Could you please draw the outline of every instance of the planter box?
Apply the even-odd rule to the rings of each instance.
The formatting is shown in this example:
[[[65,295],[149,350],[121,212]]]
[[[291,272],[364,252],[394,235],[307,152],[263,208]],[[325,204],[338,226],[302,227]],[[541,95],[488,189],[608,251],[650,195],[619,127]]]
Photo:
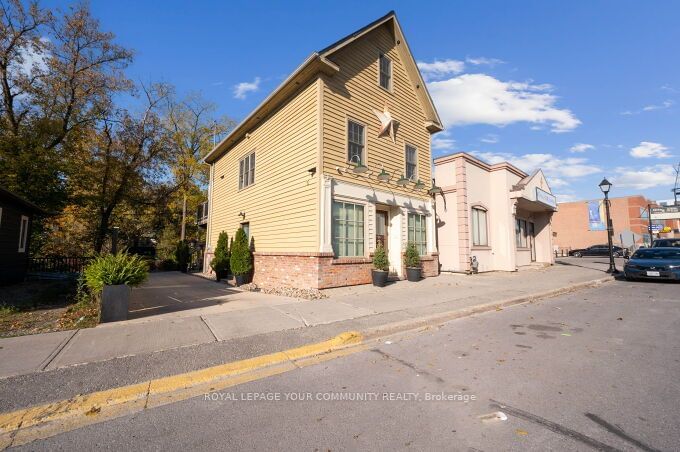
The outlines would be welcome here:
[[[407,276],[407,280],[411,282],[416,282],[420,281],[422,274],[422,269],[419,267],[407,267],[406,270]]]
[[[374,286],[380,287],[384,287],[387,283],[389,271],[384,271],[372,269],[372,282]]]
[[[236,286],[240,286],[246,284],[250,282],[250,274],[243,274],[239,275],[234,275],[235,281]]]
[[[128,315],[129,303],[132,289],[128,286],[123,284],[124,285],[108,285],[104,286],[101,297],[101,323],[117,321],[128,320]]]

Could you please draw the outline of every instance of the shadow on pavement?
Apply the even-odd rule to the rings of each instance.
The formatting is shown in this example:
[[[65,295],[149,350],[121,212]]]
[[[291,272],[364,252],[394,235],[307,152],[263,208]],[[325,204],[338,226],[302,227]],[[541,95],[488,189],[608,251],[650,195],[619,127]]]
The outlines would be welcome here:
[[[239,290],[233,289],[222,283],[178,272],[164,272],[162,273],[152,273],[146,283],[133,290],[129,309],[128,319],[135,319],[154,316],[156,315],[220,305],[231,301],[229,296],[243,293]]]

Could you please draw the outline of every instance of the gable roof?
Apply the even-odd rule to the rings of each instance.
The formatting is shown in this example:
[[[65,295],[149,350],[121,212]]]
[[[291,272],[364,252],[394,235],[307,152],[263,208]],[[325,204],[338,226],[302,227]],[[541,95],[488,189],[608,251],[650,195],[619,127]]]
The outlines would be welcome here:
[[[28,211],[39,214],[45,214],[46,212],[41,208],[29,201],[28,201],[16,194],[7,190],[0,186],[0,200],[5,200],[14,204],[21,206]]]
[[[251,129],[255,127],[270,113],[292,95],[297,88],[320,72],[332,76],[341,69],[328,59],[329,56],[379,27],[386,24],[391,27],[397,43],[404,43],[398,47],[401,55],[412,83],[414,83],[417,96],[423,106],[427,119],[425,126],[432,134],[444,129],[440,118],[404,36],[394,11],[389,13],[323,49],[312,53],[302,64],[271,93],[239,124],[204,157],[205,163],[213,163]]]
[[[516,191],[524,189],[536,176],[540,174],[542,178],[545,182],[549,192],[552,193],[546,177],[540,168],[536,170],[530,175],[525,177],[512,187],[514,192]]]

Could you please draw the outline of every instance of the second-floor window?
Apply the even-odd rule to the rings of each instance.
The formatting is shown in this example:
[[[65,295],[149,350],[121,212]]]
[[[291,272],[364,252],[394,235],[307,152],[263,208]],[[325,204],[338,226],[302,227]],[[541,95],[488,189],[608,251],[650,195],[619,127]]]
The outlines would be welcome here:
[[[406,178],[413,180],[417,179],[417,151],[416,147],[407,144],[405,147],[405,159],[406,165],[405,170]]]
[[[240,160],[239,165],[239,189],[245,188],[253,184],[255,180],[255,152],[251,153]]]
[[[350,120],[348,123],[348,161],[354,164],[363,163],[364,159],[365,137],[363,125]]]
[[[391,60],[384,55],[380,55],[379,60],[379,83],[381,87],[389,91],[393,90],[392,89],[392,64]]]

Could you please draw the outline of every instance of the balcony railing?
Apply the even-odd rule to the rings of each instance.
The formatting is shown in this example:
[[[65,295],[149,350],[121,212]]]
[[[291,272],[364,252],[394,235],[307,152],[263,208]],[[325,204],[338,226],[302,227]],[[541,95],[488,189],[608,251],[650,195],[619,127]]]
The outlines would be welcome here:
[[[198,206],[196,218],[197,218],[197,224],[199,225],[203,225],[207,224],[208,218],[208,203],[207,201],[202,203]]]

